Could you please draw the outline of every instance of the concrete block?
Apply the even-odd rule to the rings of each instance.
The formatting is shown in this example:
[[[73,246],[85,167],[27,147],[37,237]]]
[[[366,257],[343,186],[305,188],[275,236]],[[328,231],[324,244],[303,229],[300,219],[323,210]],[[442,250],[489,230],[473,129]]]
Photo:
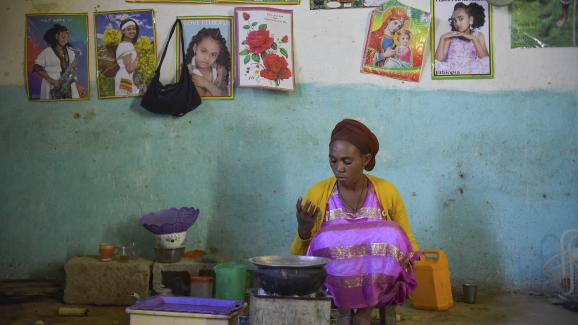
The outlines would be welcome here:
[[[123,263],[115,260],[107,262],[102,262],[96,257],[73,257],[65,264],[66,282],[64,297],[64,302],[68,304],[122,305],[132,305],[135,301],[131,294],[136,293],[143,297],[149,297],[149,283],[151,276],[151,269],[152,261],[141,258],[133,259]]]
[[[152,288],[155,293],[162,294],[173,294],[171,289],[164,286],[163,281],[162,272],[168,271],[173,272],[177,272],[184,271],[188,272],[190,277],[199,275],[199,270],[212,270],[215,264],[211,263],[206,263],[198,262],[196,259],[184,257],[179,262],[173,263],[164,263],[154,262],[152,269]]]
[[[287,299],[287,297],[271,296],[259,294],[257,289],[250,290],[250,301],[249,324],[254,325],[287,324],[298,325],[308,325],[312,324],[319,325],[330,325],[331,316],[331,296],[325,295],[321,297],[312,297],[296,299]]]

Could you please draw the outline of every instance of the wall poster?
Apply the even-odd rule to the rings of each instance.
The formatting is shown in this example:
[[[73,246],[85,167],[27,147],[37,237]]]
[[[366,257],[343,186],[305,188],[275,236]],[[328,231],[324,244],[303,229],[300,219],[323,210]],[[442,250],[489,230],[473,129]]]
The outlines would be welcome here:
[[[265,4],[284,5],[296,5],[300,4],[300,0],[239,0],[126,0],[126,2],[141,3],[192,3],[205,4],[232,3],[260,5],[260,4],[267,5]]]
[[[434,20],[432,30],[431,50],[432,54],[432,79],[494,78],[492,42],[492,9],[487,0],[458,1],[436,0],[431,0]]]
[[[182,58],[180,42],[177,42],[177,73],[183,62],[187,67],[190,75],[200,96],[204,99],[234,99],[233,79],[234,75],[233,53],[233,16],[196,16],[194,17],[177,17],[182,23],[185,45],[185,59]],[[177,39],[180,39],[181,31],[177,30]]]
[[[415,8],[404,5],[395,0],[389,2],[382,7],[374,10],[371,14],[362,62],[361,72],[375,74],[410,81],[419,81],[421,73],[424,53],[428,36],[430,17],[429,13]]]
[[[249,87],[264,88],[276,90],[295,91],[295,76],[293,54],[293,11],[270,8],[248,7],[236,7],[235,12],[236,51],[237,73],[237,87]]]
[[[338,9],[359,8],[380,7],[389,0],[310,0],[310,10],[325,9]]]
[[[88,53],[88,16],[85,12],[77,14],[26,14],[25,70],[26,88],[29,99],[37,101],[68,100],[83,100],[89,98]]]
[[[576,22],[576,7],[578,1],[572,0],[525,0],[523,1],[514,1],[512,5],[511,13],[511,48],[518,48],[522,47],[529,48],[560,47],[577,47],[578,24]]]
[[[143,95],[156,70],[156,39],[154,13],[152,9],[99,12],[94,14],[94,25],[97,74],[98,94],[99,98],[116,98]]]

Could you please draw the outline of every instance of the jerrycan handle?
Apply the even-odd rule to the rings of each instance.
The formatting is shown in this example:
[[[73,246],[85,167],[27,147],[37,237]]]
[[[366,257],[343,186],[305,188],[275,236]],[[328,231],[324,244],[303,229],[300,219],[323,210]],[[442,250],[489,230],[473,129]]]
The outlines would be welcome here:
[[[445,259],[445,255],[443,251],[441,250],[422,250],[423,255],[427,257],[426,255],[436,255],[435,263],[436,261],[436,263],[441,261]]]

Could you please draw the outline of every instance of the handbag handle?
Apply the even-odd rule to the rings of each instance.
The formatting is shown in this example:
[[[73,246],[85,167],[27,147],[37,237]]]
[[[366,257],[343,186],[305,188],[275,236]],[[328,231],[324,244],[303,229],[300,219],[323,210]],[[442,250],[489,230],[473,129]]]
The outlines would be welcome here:
[[[167,40],[159,63],[157,69],[155,73],[156,75],[160,75],[160,73],[161,67],[165,57],[170,41],[178,23],[181,32],[180,35],[181,49],[183,60],[184,62],[185,58],[184,42],[183,35],[183,30],[181,21],[178,19],[176,19],[171,29],[169,36]],[[182,69],[185,69],[185,65],[183,61]],[[179,80],[180,83],[183,80]]]

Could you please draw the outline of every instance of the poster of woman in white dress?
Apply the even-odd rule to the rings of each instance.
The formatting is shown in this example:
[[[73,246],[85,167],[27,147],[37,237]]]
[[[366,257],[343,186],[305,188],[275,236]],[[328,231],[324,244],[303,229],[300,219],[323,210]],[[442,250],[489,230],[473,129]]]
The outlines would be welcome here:
[[[56,100],[80,100],[89,98],[89,81],[87,67],[87,32],[88,18],[86,14],[28,14],[26,18],[26,83],[29,100],[47,101]]]

